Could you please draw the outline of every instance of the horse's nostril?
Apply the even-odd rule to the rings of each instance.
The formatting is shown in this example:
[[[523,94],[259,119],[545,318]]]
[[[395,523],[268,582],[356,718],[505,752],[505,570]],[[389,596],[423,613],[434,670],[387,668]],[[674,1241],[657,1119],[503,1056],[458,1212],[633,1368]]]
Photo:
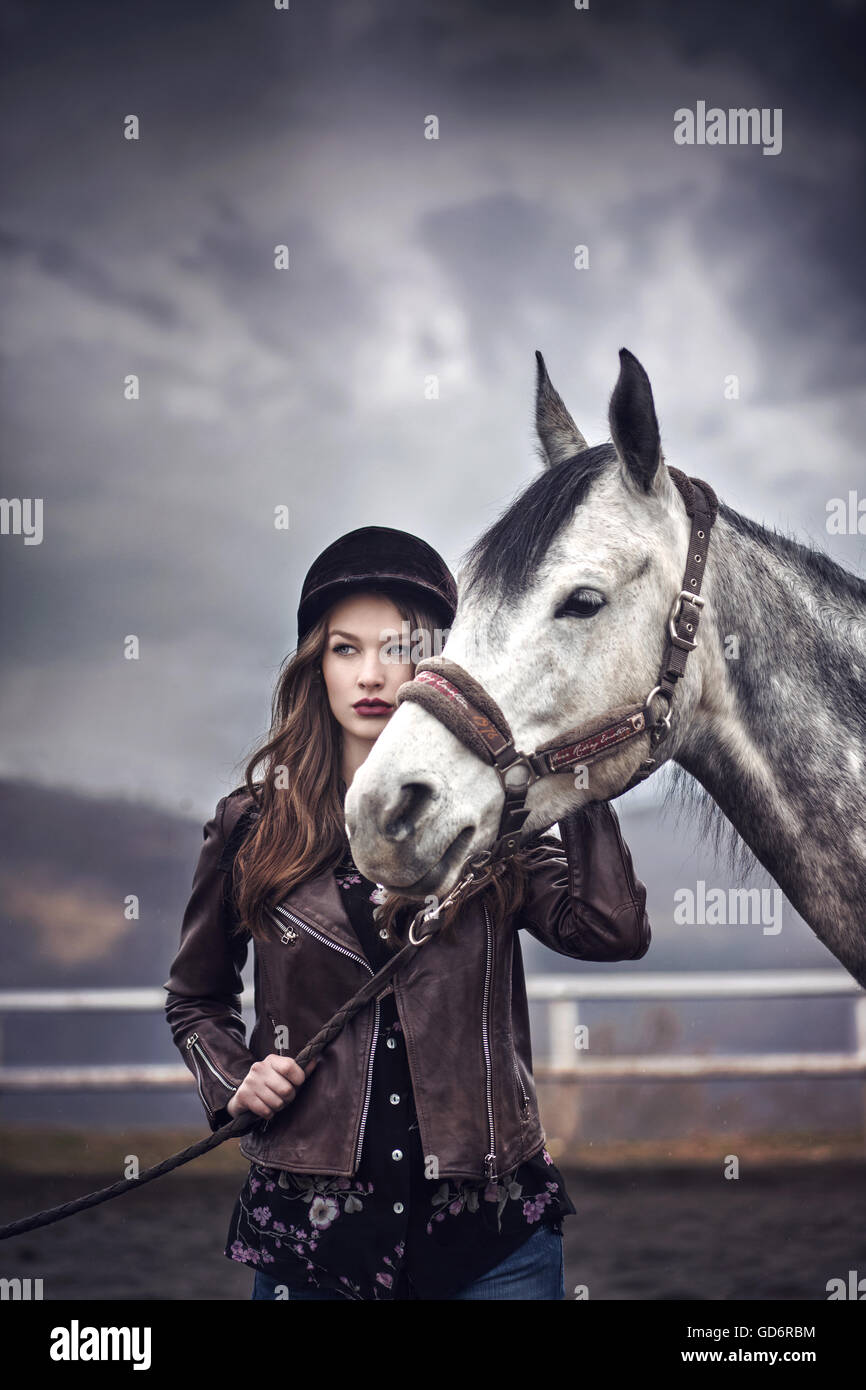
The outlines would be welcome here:
[[[384,834],[389,840],[400,841],[414,833],[416,821],[432,795],[432,789],[424,783],[414,782],[403,784],[393,804],[386,808],[384,819]]]

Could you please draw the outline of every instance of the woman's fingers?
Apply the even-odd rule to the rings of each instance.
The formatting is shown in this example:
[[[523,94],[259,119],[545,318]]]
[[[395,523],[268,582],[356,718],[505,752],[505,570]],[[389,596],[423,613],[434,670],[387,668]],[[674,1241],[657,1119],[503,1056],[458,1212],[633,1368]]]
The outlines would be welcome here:
[[[294,1099],[298,1088],[305,1081],[305,1073],[293,1058],[271,1054],[263,1060],[253,1064],[247,1078],[256,1099],[264,1109],[256,1109],[255,1113],[273,1114]]]
[[[263,1065],[269,1066],[272,1072],[276,1073],[278,1079],[285,1079],[294,1086],[302,1085],[306,1074],[293,1057],[270,1054],[264,1061]],[[272,1085],[274,1083],[269,1076]]]
[[[253,1064],[233,1098],[236,1109],[245,1109],[265,1118],[274,1114],[295,1098],[298,1088],[315,1068],[319,1058],[308,1064],[307,1072],[291,1057],[270,1053],[267,1057]]]

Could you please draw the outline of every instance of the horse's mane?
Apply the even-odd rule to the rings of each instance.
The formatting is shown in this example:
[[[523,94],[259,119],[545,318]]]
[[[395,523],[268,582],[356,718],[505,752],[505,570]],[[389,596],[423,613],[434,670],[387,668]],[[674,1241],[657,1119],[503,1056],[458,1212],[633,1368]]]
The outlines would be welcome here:
[[[866,603],[866,581],[836,562],[822,550],[804,544],[791,535],[775,527],[769,527],[743,515],[721,501],[718,514],[739,534],[766,547],[781,559],[799,568],[824,588],[844,597],[849,597],[860,603]]]
[[[756,870],[762,871],[764,867],[716,802],[698,780],[672,759],[665,766],[669,769],[666,788],[661,804],[662,817],[674,814],[678,832],[693,832],[693,847],[710,843],[718,864],[727,866],[729,872],[735,880],[740,880]]]
[[[517,595],[526,585],[557,535],[570,519],[576,507],[583,501],[592,482],[617,461],[613,444],[608,443],[590,448],[543,471],[512,501],[498,519],[479,536],[462,558],[466,568],[465,580],[467,588],[476,587],[484,595],[496,594],[506,600]]]

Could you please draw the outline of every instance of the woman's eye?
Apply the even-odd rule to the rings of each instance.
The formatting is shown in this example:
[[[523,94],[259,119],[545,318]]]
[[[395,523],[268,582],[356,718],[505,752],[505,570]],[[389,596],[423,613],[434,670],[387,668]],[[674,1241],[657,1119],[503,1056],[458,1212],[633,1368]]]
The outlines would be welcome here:
[[[348,643],[341,643],[333,646],[331,650],[335,653],[338,653],[346,651],[352,651],[355,649]]]
[[[559,607],[555,612],[555,617],[572,616],[585,619],[595,616],[605,604],[607,600],[597,591],[583,588],[573,591]]]
[[[384,660],[397,663],[404,663],[410,661],[410,649],[408,645],[403,644],[399,645],[393,645],[384,650],[383,655]]]

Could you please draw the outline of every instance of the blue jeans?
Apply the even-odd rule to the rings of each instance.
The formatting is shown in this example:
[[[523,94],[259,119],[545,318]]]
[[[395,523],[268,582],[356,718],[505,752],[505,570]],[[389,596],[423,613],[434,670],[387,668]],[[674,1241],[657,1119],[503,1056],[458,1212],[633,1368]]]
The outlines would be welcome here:
[[[451,1297],[456,1300],[564,1300],[563,1236],[549,1224],[544,1224],[506,1259]],[[277,1279],[257,1269],[251,1297],[255,1300],[273,1300],[280,1283]],[[288,1300],[345,1300],[345,1294],[329,1289],[286,1292]]]

